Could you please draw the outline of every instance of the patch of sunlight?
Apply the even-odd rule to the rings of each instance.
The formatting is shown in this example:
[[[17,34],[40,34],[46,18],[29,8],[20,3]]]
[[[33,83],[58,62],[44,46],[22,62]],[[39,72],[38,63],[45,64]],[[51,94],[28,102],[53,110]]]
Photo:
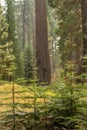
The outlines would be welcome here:
[[[56,95],[54,92],[48,91],[44,93],[46,96],[51,96],[52,97]]]

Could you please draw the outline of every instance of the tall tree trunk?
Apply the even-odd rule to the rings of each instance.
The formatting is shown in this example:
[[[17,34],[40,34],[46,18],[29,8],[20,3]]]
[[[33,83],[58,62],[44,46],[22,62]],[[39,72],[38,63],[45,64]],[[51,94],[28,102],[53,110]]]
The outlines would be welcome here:
[[[81,4],[82,14],[82,24],[83,38],[83,56],[87,55],[87,0],[81,0]]]
[[[87,0],[81,0],[81,4],[82,18],[82,26],[83,40],[82,53],[82,58],[78,68],[78,75],[85,74],[83,78],[84,78],[82,81],[80,80],[78,81],[83,82],[86,81],[85,78],[85,76],[87,72]]]
[[[47,27],[46,8],[46,1],[44,0],[37,0],[35,1],[36,17],[36,59],[38,70],[38,76],[40,83],[43,82],[45,82],[49,84],[51,79],[51,74],[50,63],[48,44],[48,34],[47,29],[48,31]]]
[[[8,30],[8,40],[14,42],[15,40],[15,16],[14,12],[15,8],[15,1],[13,0],[6,0],[7,6],[7,21],[9,25]]]
[[[22,48],[23,50],[26,44],[26,5],[25,0],[23,2],[23,43]]]
[[[86,73],[87,71],[87,0],[81,0],[81,4],[82,16],[82,24],[83,38],[83,70],[82,68],[83,73]]]

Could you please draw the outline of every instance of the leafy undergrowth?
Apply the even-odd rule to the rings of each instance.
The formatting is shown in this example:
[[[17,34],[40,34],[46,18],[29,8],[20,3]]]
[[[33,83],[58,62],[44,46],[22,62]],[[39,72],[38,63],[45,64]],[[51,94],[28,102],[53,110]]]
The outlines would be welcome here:
[[[9,130],[13,129],[13,128],[15,124],[16,130],[24,130],[28,129],[37,130],[44,128],[44,130],[50,129],[51,130],[55,130],[59,129],[64,130],[83,130],[87,128],[87,123],[86,119],[87,111],[87,85],[85,84],[84,86],[80,84],[66,84],[65,81],[61,81],[63,82],[56,82],[56,84],[53,84],[49,86],[39,86],[33,85],[27,86],[23,86],[16,84],[14,86],[14,94],[13,91],[13,84],[11,83],[1,84],[0,87],[0,111],[1,119],[0,123],[1,125],[3,124],[3,129],[2,128],[0,130],[3,130],[4,129]],[[14,95],[14,103],[13,100],[13,93]]]
[[[0,105],[3,107],[0,108],[0,112],[2,112],[10,110],[11,105],[13,102],[13,84],[9,83],[10,84],[4,84],[0,85]],[[25,91],[22,86],[16,84],[14,85],[15,87],[15,92],[14,90],[15,96],[15,102],[23,103],[27,100],[24,101],[22,98],[21,100],[21,96],[23,99],[24,92],[26,92],[25,95],[27,96],[29,94],[26,89]]]
[[[16,129],[16,130],[18,129],[22,130],[26,129],[28,127],[35,127],[37,123],[41,121],[41,123],[44,117],[45,119],[47,115],[47,111],[48,107],[47,106],[51,96],[52,96],[56,95],[53,93],[49,87],[42,87],[34,85],[27,86],[23,86],[16,84],[11,83],[7,83],[5,84],[1,84],[0,87],[0,107],[1,105],[0,114],[0,125],[1,129],[0,130],[4,129],[9,130],[9,129],[13,129],[15,123]],[[45,126],[45,122],[41,124],[43,124],[43,126]],[[14,93],[13,91],[13,87],[14,85]],[[14,94],[14,98],[13,100],[13,96]],[[50,89],[50,91],[48,90]]]
[[[36,100],[37,104],[41,102],[42,104],[44,101],[43,102],[44,98],[44,97],[49,95],[50,96],[54,95],[55,94],[50,91],[48,91],[48,88],[44,89],[46,88],[42,88],[35,86],[37,85],[31,86],[33,85],[29,86],[23,86],[16,84],[14,84],[14,96],[15,110],[28,111],[29,111],[29,106],[32,105],[30,106],[34,105],[34,99]],[[9,83],[7,84],[8,83],[0,85],[0,106],[1,104],[0,112],[2,112],[9,111],[12,106],[13,108],[13,83]]]

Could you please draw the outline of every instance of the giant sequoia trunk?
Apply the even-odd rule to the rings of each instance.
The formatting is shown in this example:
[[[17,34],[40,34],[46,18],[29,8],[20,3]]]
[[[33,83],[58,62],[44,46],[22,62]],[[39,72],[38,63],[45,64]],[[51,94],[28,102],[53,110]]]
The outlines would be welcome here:
[[[37,0],[35,1],[36,13],[36,59],[38,70],[38,76],[40,83],[43,82],[45,82],[49,84],[51,79],[51,75],[50,64],[49,54],[48,47],[48,38],[47,29],[47,25],[46,10],[46,4],[45,0]]]

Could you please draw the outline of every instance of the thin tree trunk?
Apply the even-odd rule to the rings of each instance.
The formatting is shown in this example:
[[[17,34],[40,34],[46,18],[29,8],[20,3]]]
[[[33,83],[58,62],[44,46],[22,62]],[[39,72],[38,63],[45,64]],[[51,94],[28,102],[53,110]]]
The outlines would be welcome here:
[[[22,49],[24,49],[26,42],[26,9],[25,5],[26,7],[25,1],[26,0],[24,0],[23,5],[23,42]]]

